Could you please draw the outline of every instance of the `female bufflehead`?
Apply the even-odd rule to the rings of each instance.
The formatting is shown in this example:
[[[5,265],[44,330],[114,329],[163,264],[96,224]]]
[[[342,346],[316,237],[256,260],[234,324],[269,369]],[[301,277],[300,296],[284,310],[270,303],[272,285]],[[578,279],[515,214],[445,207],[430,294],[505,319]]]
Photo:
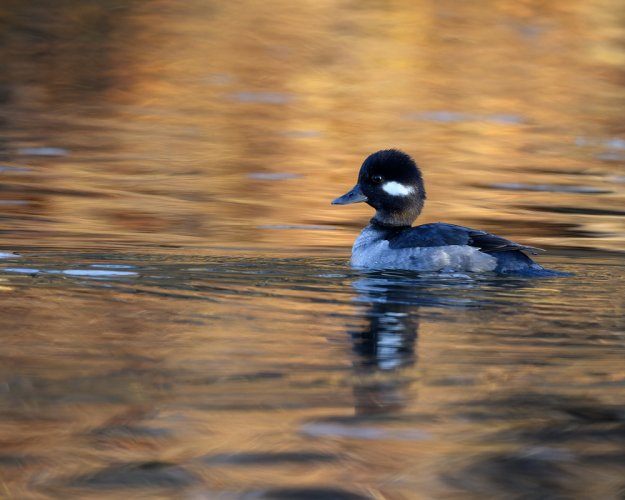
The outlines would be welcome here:
[[[410,156],[398,150],[391,149],[376,152],[369,156],[361,166],[356,186],[351,191],[331,202],[338,205],[365,202],[376,209],[376,213],[355,241],[352,250],[351,264],[355,267],[381,269],[403,269],[419,271],[455,271],[511,273],[530,275],[556,275],[561,274],[546,269],[532,261],[524,252],[535,254],[542,249],[515,243],[499,236],[482,231],[446,223],[434,223],[410,227],[423,208],[426,195],[420,170]]]

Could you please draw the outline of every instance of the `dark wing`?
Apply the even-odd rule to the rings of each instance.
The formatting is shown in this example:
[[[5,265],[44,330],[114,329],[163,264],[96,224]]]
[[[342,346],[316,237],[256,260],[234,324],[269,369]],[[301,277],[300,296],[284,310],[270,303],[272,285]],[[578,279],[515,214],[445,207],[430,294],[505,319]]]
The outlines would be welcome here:
[[[466,228],[468,230],[470,239],[470,245],[478,248],[485,253],[493,253],[512,250],[518,250],[525,251],[533,255],[543,252],[545,251],[540,248],[519,244],[499,236],[483,231]]]
[[[435,223],[418,226],[398,233],[394,235],[390,234],[388,239],[390,248],[426,247],[452,245],[467,245],[475,247],[486,253],[492,253],[508,251],[526,251],[532,254],[536,254],[544,250],[534,247],[521,245],[496,235],[487,232],[445,223]]]

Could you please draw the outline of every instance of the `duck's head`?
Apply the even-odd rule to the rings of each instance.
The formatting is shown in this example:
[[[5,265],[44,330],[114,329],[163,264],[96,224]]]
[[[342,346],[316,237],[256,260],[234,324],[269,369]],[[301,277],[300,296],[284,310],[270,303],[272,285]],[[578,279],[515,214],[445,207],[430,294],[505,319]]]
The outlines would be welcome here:
[[[377,210],[372,220],[384,226],[402,226],[411,225],[421,212],[426,196],[421,173],[413,159],[408,155],[398,150],[391,149],[376,152],[367,157],[361,167],[358,178],[358,182],[351,191],[332,201],[332,204],[342,205],[360,202],[365,202]]]

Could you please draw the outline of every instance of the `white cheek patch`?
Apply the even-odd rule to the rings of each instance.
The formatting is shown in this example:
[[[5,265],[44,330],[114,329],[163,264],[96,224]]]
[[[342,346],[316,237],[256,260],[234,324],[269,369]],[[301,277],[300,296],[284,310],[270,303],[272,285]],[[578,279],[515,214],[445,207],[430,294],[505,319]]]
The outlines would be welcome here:
[[[382,189],[387,193],[394,196],[406,196],[414,192],[414,188],[411,186],[406,186],[400,183],[393,181],[387,182],[382,185]]]

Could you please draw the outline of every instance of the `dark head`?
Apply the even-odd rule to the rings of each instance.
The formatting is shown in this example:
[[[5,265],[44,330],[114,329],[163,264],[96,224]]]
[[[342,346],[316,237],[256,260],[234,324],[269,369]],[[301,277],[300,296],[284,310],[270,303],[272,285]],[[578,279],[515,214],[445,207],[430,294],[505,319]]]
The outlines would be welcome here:
[[[344,195],[332,201],[332,204],[348,204],[360,202],[365,202],[377,210],[372,220],[385,226],[400,226],[411,225],[421,212],[426,196],[421,173],[413,159],[408,155],[398,150],[391,149],[378,151],[367,158],[362,165],[359,173],[358,182],[352,190]]]

